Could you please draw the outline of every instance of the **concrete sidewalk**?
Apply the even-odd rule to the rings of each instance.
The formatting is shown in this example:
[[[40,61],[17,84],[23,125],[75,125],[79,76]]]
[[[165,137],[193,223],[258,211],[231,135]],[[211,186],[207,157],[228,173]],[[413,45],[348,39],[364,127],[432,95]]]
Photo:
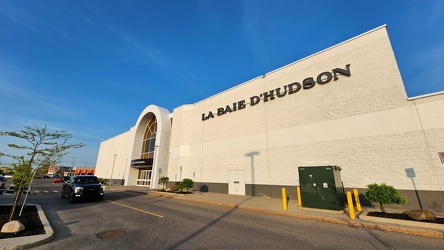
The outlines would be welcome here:
[[[155,191],[144,188],[133,186],[106,186],[105,193],[110,192],[117,192],[128,191],[140,193],[152,196],[156,196],[181,200],[215,205],[260,212],[305,219],[309,219],[345,225],[375,229],[444,239],[444,225],[412,221],[397,220],[366,216],[368,211],[378,211],[374,208],[363,208],[363,211],[359,213],[355,211],[356,216],[355,220],[350,219],[347,211],[336,211],[320,209],[306,208],[298,206],[297,201],[293,199],[289,201],[287,210],[283,210],[282,199],[260,197],[244,196],[205,192],[195,192],[191,194],[179,194]],[[40,217],[45,227],[46,234],[33,236],[5,239],[0,240],[0,250],[23,249],[43,244],[49,241],[54,237],[54,233],[40,206],[37,205],[39,210]],[[394,211],[387,209],[390,212],[403,212],[401,211]],[[441,213],[436,215],[440,217],[444,217]]]

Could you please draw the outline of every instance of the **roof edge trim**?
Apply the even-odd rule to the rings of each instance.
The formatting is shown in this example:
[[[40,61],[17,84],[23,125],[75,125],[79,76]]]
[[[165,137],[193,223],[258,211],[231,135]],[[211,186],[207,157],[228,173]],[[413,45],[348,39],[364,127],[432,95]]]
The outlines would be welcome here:
[[[444,94],[444,91],[441,91],[437,92],[421,95],[413,97],[411,97],[407,98],[408,101],[424,98],[433,96],[437,95]]]
[[[351,41],[359,38],[375,31],[384,28],[385,28],[388,26],[385,24],[366,32],[356,36],[344,41],[327,48],[315,53],[310,55],[291,63],[276,69],[265,74],[265,76],[288,67],[307,59],[318,55],[334,48],[342,45]]]

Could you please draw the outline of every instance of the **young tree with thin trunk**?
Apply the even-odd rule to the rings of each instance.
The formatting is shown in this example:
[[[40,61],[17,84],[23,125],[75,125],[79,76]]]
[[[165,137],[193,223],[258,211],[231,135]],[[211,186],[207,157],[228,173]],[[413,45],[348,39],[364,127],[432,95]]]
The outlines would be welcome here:
[[[180,186],[182,189],[182,191],[185,187],[186,189],[186,191],[187,193],[190,188],[193,188],[194,184],[194,181],[188,178],[184,178],[180,184]]]
[[[167,185],[169,181],[169,177],[165,176],[161,176],[159,179],[159,184],[162,184],[163,185],[163,189],[161,190],[165,190],[165,186]]]
[[[372,202],[379,203],[381,211],[381,212],[385,213],[386,212],[384,206],[384,204],[406,204],[407,201],[406,198],[400,195],[397,189],[396,190],[393,186],[382,183],[380,184],[375,183],[367,185],[367,189],[364,195],[368,200]]]
[[[0,153],[0,155],[4,155],[10,157],[16,161],[12,164],[16,170],[13,176],[13,182],[16,186],[16,192],[9,219],[10,222],[12,220],[17,206],[24,189],[30,182],[39,168],[48,165],[55,165],[61,161],[62,157],[66,155],[69,149],[83,147],[84,143],[76,144],[68,144],[68,140],[73,136],[71,134],[67,134],[67,130],[62,130],[48,131],[46,125],[41,128],[38,127],[24,126],[24,129],[19,132],[0,132],[0,136],[7,136],[24,141],[24,145],[12,144],[8,144],[8,147],[24,153],[17,155]]]

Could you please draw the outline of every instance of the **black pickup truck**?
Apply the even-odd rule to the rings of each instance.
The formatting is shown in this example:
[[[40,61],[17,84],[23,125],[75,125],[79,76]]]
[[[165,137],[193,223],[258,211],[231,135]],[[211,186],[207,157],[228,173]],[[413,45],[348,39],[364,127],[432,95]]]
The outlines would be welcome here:
[[[5,189],[5,185],[6,179],[5,180],[4,176],[0,176],[0,189]],[[0,194],[2,191],[4,190],[0,190]]]
[[[74,203],[78,200],[83,199],[95,199],[99,201],[103,200],[105,187],[102,185],[96,176],[88,175],[78,175],[76,176],[72,176],[67,180],[63,184],[61,192],[61,197],[63,198],[67,197],[70,203]]]

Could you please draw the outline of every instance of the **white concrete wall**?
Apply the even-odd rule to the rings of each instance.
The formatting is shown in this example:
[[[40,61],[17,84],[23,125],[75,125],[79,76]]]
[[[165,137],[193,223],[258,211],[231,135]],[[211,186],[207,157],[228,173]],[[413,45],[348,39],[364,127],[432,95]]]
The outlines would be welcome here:
[[[125,177],[129,170],[129,166],[131,162],[132,143],[134,136],[133,129],[128,131],[107,140],[102,142],[100,146],[99,153],[96,166],[96,170],[95,175],[101,178],[110,179],[111,177],[111,171],[113,174],[111,179],[127,179]],[[116,154],[114,166],[114,170],[113,171],[114,154]]]
[[[192,105],[185,105],[174,109],[170,138],[168,111],[150,104],[141,114],[135,126],[129,131],[105,141],[101,145],[95,173],[100,177],[109,179],[114,155],[117,154],[113,178],[118,178],[130,161],[139,157],[145,122],[154,114],[161,118],[164,132],[159,141],[158,166],[163,171],[160,175],[167,174],[171,181],[179,181],[184,178],[191,178],[197,182],[227,183],[229,170],[244,170],[246,184],[285,185],[298,185],[298,166],[337,165],[342,167],[341,175],[345,187],[362,188],[373,182],[385,182],[399,189],[414,190],[412,180],[406,176],[406,168],[414,168],[416,176],[414,180],[418,190],[442,191],[444,183],[444,165],[439,161],[438,152],[444,152],[444,93],[408,100],[385,27],[381,27],[269,73],[262,77],[256,78]],[[317,77],[320,73],[343,67],[350,63],[351,77],[339,75],[337,80],[279,98],[250,106],[250,97],[296,82],[301,82],[308,77]],[[247,101],[244,109],[218,116],[217,109],[243,100]],[[129,180],[125,185],[136,185],[137,169],[128,167],[126,171]],[[207,115],[211,110],[215,117],[202,121],[202,114]]]
[[[341,175],[345,186],[362,188],[373,182],[385,182],[399,189],[413,189],[411,179],[407,178],[405,169],[414,167],[417,175],[415,182],[419,190],[441,190],[444,176],[437,152],[442,151],[443,133],[442,97],[434,97],[433,101],[416,100],[420,103],[417,110],[414,101],[408,101],[385,26],[374,30],[286,66],[192,105],[181,106],[174,110],[168,175],[172,181],[190,177],[197,182],[210,182],[227,183],[229,170],[245,170],[246,183],[277,185],[298,185],[298,166],[337,165],[342,167]],[[350,63],[351,77],[339,75],[337,80],[289,95],[252,106],[248,104],[250,97],[295,82],[301,82],[308,77],[317,77],[320,73],[337,68],[343,68]],[[242,100],[247,101],[246,108],[220,116],[216,116],[217,109]],[[211,110],[216,117],[202,122],[200,117]],[[423,126],[428,140],[424,135]]]
[[[429,161],[425,162],[421,162],[415,165],[410,166],[415,169],[416,176],[414,180],[418,189],[425,189],[424,187],[432,185],[438,187],[440,191],[444,190],[444,166],[439,157],[438,152],[444,152],[444,92],[440,93],[435,95],[412,100],[416,105],[418,109],[414,110],[418,113],[420,125],[424,128],[423,135],[425,138],[428,150],[423,149],[429,153]],[[416,182],[420,178],[423,182],[419,184]],[[424,182],[430,184],[425,186]],[[431,175],[435,178],[430,178]]]

